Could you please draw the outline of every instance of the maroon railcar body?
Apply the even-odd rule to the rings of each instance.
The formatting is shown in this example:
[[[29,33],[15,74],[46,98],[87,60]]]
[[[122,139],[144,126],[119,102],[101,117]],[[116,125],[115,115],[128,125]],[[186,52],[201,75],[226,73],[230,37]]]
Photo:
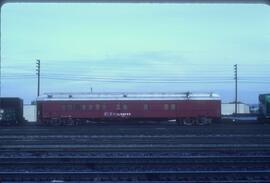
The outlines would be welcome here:
[[[219,96],[213,93],[205,94],[177,93],[162,93],[158,94],[154,93],[142,94],[121,94],[117,93],[113,94],[104,93],[100,94],[96,93],[91,95],[90,93],[88,97],[84,96],[84,97],[73,95],[68,95],[68,97],[59,97],[51,95],[37,99],[37,118],[39,122],[77,120],[77,121],[98,120],[167,120],[174,119],[178,120],[191,119],[200,119],[204,118],[211,119],[219,119],[221,115],[221,102]]]

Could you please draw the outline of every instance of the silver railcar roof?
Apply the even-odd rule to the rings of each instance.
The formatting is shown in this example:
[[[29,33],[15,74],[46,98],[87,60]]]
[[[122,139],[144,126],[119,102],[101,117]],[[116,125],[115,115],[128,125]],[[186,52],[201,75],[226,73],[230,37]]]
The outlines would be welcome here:
[[[159,92],[161,93],[153,92],[154,93],[148,92],[149,93],[122,92],[98,93],[94,92],[96,93],[46,93],[43,95],[37,98],[37,101],[80,101],[91,100],[96,101],[119,100],[129,101],[134,100],[220,100],[220,96],[218,94],[211,92],[207,93],[203,93],[181,92],[170,92],[172,93],[166,92]]]

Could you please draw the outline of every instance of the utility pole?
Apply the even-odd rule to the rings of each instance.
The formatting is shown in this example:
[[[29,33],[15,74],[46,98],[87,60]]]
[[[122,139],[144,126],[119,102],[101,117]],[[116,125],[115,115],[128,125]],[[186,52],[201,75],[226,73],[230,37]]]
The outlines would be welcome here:
[[[36,69],[37,73],[36,73],[38,77],[38,83],[37,92],[37,96],[41,95],[40,94],[40,61],[38,58],[36,61],[36,66],[37,68]]]
[[[2,65],[1,54],[2,56],[1,52],[1,48],[0,49],[0,98],[1,96],[2,92],[1,94],[2,86],[2,71],[1,73],[2,69]],[[1,34],[0,36],[0,41],[1,43]],[[0,43],[0,47],[1,47],[1,45]],[[0,28],[1,29],[1,25],[0,27]],[[1,20],[0,23],[1,24]],[[0,30],[0,32],[2,31]]]
[[[234,67],[234,72],[235,86],[235,115],[237,115],[237,107],[238,103],[237,105],[238,101],[238,82],[237,84],[238,80],[238,72],[237,74],[238,70],[237,64],[235,64]]]
[[[0,49],[0,97],[1,97],[2,83],[1,84],[2,79],[2,75],[1,70],[2,72],[2,66],[1,53],[1,48]],[[0,43],[1,41],[1,34],[0,36]],[[1,21],[0,23],[1,24]],[[1,26],[0,27],[1,29]],[[0,32],[1,32],[1,31],[0,30]],[[1,44],[0,46],[1,47]]]

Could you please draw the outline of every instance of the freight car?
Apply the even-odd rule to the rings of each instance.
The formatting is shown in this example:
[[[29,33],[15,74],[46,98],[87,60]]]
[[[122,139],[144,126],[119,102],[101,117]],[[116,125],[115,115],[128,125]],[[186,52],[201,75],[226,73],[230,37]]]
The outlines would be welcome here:
[[[23,100],[19,98],[3,97],[1,97],[0,100],[0,124],[3,125],[21,124],[24,120],[23,115]]]
[[[180,123],[188,125],[199,124],[201,125],[210,123],[221,118],[221,101],[219,95],[212,93],[193,93],[188,92],[184,93],[76,93],[48,93],[42,96],[37,99],[37,121],[44,124],[63,125],[71,124],[71,125],[103,120],[108,121],[115,120],[119,121],[138,120],[175,120]]]
[[[270,122],[270,94],[260,94],[259,97],[259,111],[258,120],[261,121]]]

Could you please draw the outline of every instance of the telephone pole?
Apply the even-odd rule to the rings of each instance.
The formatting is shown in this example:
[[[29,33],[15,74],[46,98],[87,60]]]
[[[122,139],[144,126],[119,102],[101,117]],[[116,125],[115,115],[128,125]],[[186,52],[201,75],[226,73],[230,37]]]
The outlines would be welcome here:
[[[238,101],[238,72],[237,74],[238,70],[237,64],[235,64],[234,67],[234,72],[235,86],[235,115],[237,115],[237,107],[238,103],[237,105]]]
[[[40,94],[40,61],[38,58],[36,61],[36,69],[37,73],[36,73],[38,77],[38,83],[37,92],[37,96],[41,95]]]
[[[1,81],[2,81],[2,74],[1,71],[2,71],[2,63],[1,62],[3,61],[1,60],[1,48],[0,48],[0,97],[1,97],[1,94],[3,94],[1,92],[2,91],[2,84]],[[2,47],[0,46],[0,47]],[[0,23],[1,24],[1,23]],[[1,27],[0,28],[1,28]],[[1,31],[0,31],[1,32]],[[0,37],[1,37],[1,36]],[[1,40],[0,40],[1,41]]]

